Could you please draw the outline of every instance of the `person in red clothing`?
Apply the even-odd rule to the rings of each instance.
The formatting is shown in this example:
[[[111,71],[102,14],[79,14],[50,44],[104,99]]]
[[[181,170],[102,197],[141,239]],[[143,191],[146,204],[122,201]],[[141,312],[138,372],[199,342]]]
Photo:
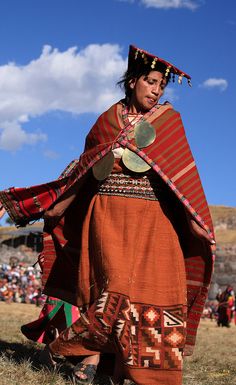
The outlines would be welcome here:
[[[25,189],[12,189],[0,193],[0,200],[11,216],[20,225],[43,216],[45,220],[43,277],[45,293],[77,306],[80,312],[79,318],[61,333],[49,346],[51,353],[67,356],[81,356],[82,360],[74,369],[74,379],[77,384],[92,384],[102,352],[116,354],[116,368],[112,381],[121,384],[125,377],[140,385],[180,385],[182,381],[182,356],[192,354],[197,328],[207,295],[212,269],[212,258],[214,239],[211,219],[199,177],[184,131],[180,115],[169,103],[160,104],[160,100],[170,80],[177,76],[180,83],[185,77],[189,82],[191,77],[172,64],[135,46],[130,46],[128,68],[120,84],[124,86],[125,98],[113,105],[99,117],[86,138],[85,150],[78,160],[72,162],[57,181]]]
[[[232,285],[228,285],[225,290],[221,293],[217,295],[217,299],[219,303],[217,313],[218,311],[218,318],[217,322],[218,326],[222,326],[229,327],[231,322],[233,318],[233,312],[235,301],[235,297]]]

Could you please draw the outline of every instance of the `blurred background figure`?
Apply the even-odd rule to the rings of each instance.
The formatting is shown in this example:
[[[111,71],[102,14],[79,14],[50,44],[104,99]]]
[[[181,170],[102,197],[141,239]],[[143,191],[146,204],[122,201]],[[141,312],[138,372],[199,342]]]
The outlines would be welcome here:
[[[221,292],[218,293],[216,298],[219,302],[218,307],[218,318],[217,322],[218,326],[222,326],[229,327],[233,317],[234,308],[235,300],[235,295],[233,289],[231,285],[228,285],[225,290],[221,293]]]

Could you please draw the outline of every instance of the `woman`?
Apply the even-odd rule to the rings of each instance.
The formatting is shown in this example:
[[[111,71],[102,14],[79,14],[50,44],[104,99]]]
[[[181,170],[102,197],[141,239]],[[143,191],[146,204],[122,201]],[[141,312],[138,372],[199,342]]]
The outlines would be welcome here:
[[[235,299],[233,288],[231,285],[228,285],[225,290],[221,293],[218,294],[216,298],[219,302],[218,307],[217,314],[218,312],[218,317],[217,322],[218,326],[222,326],[229,327],[233,317],[233,314]]]
[[[212,269],[213,232],[211,219],[194,161],[185,136],[180,116],[169,103],[158,104],[171,77],[178,76],[181,83],[183,76],[190,81],[190,77],[171,64],[143,50],[130,46],[128,69],[120,84],[124,85],[126,97],[101,115],[86,138],[85,150],[80,159],[71,163],[58,181],[25,189],[11,189],[0,193],[0,200],[16,223],[22,224],[45,215],[44,248],[44,292],[78,306],[80,311],[80,318],[58,336],[50,345],[50,352],[67,356],[83,356],[83,360],[75,367],[74,377],[77,384],[91,384],[99,362],[100,353],[107,352],[116,354],[116,368],[113,378],[113,383],[120,383],[125,378],[131,379],[138,385],[180,385],[182,381],[182,356],[192,354],[197,328],[206,297]]]

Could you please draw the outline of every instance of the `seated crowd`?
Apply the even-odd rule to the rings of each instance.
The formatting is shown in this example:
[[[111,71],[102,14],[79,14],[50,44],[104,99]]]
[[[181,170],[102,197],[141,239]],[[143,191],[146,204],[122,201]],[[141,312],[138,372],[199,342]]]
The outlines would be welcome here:
[[[22,303],[35,304],[39,307],[44,302],[45,298],[41,291],[41,276],[40,271],[31,266],[27,266],[22,263],[16,265],[0,264],[0,300],[9,303],[15,302],[16,303]]]

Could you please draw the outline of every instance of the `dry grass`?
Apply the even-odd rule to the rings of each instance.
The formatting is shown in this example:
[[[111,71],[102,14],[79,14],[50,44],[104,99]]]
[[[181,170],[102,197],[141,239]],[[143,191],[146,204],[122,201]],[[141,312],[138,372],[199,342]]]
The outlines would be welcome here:
[[[69,378],[68,373],[70,367],[62,365],[58,373],[39,366],[38,357],[41,348],[38,344],[31,343],[24,338],[19,331],[20,325],[37,317],[40,310],[33,305],[19,304],[14,304],[8,305],[4,303],[0,303],[0,317],[1,321],[0,340],[0,385],[71,385],[72,383]],[[197,346],[193,357],[185,359],[184,380],[184,385],[232,385],[236,384],[236,326],[232,325],[230,329],[224,328],[218,328],[215,323],[208,320],[203,320],[199,331]],[[105,379],[97,381],[97,385],[105,385]]]
[[[199,329],[196,347],[193,356],[186,359],[184,371],[184,385],[236,385],[236,327],[233,323],[230,328],[219,328],[214,321],[206,320],[202,320],[201,325]]]

